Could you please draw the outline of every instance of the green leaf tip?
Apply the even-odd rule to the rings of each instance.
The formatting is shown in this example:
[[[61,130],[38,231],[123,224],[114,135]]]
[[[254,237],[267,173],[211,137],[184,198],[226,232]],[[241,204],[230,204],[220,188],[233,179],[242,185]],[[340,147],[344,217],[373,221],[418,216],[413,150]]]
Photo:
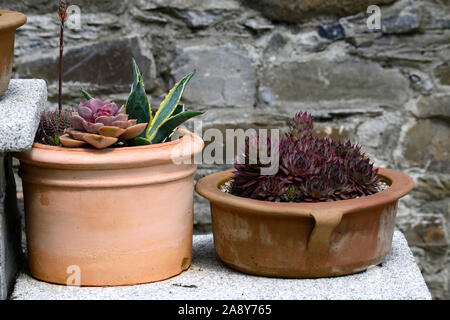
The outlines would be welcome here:
[[[136,119],[138,123],[146,123],[150,124],[152,120],[152,113],[150,103],[144,87],[143,78],[141,74],[138,66],[134,58],[132,58],[133,82],[131,87],[130,94],[125,104],[125,113],[128,114],[130,119]],[[148,126],[144,132],[139,136],[145,139],[145,134],[148,129]]]
[[[172,88],[164,99],[161,103],[159,108],[155,115],[151,124],[147,129],[146,136],[151,142],[153,139],[156,135],[158,130],[173,114],[178,105],[185,88],[190,79],[195,75],[195,71],[190,73],[184,77]]]
[[[184,111],[173,116],[168,119],[159,129],[151,142],[154,144],[159,143],[165,142],[180,125],[191,118],[205,113],[201,111],[187,110],[189,111]]]
[[[89,93],[82,89],[81,91],[84,96],[87,100],[93,99],[93,98]]]

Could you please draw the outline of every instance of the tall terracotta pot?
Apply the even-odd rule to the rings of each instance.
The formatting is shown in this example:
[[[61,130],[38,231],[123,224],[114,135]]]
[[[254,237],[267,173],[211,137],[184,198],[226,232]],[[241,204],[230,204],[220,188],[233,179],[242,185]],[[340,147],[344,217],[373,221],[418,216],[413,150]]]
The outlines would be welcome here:
[[[376,194],[355,199],[330,202],[306,203],[277,203],[234,196],[220,191],[218,187],[233,177],[231,171],[216,173],[203,178],[196,185],[197,192],[211,201],[211,209],[215,250],[222,261],[233,268],[251,274],[279,277],[306,278],[337,276],[359,272],[382,262],[391,248],[396,216],[398,199],[410,192],[413,187],[413,180],[403,173],[387,169],[380,169],[379,174],[382,180],[386,181],[391,187]]]
[[[126,285],[158,281],[177,275],[190,266],[192,254],[193,212],[193,180],[196,164],[178,163],[181,158],[189,159],[203,149],[203,140],[188,131],[184,131],[184,136],[178,140],[161,144],[146,146],[115,148],[100,150],[81,148],[72,149],[34,144],[32,149],[15,155],[21,161],[20,172],[23,183],[29,268],[33,276],[44,281],[63,284],[79,284],[88,286]],[[77,272],[80,276],[79,283],[74,280]]]
[[[2,95],[7,89],[10,81],[12,68],[12,64],[14,53],[14,38],[15,30],[19,27],[26,23],[27,18],[24,14],[17,12],[4,10],[0,10],[0,95]]]

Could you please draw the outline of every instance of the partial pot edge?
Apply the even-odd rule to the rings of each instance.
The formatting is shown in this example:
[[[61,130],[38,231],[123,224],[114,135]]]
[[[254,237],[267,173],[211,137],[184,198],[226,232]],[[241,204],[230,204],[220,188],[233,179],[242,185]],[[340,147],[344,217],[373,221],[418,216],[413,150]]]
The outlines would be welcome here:
[[[226,207],[243,208],[249,213],[267,214],[271,215],[275,214],[292,216],[293,215],[307,217],[311,217],[313,212],[322,211],[335,211],[344,214],[357,211],[363,208],[377,207],[394,202],[407,194],[413,189],[414,185],[412,178],[405,174],[395,170],[383,168],[379,168],[379,175],[390,183],[390,187],[382,191],[372,195],[355,199],[343,200],[328,202],[302,203],[280,203],[250,199],[236,196],[222,192],[218,187],[226,181],[233,177],[233,170],[224,171],[209,175],[200,179],[197,183],[195,188],[197,193],[209,200],[214,204]]]
[[[197,135],[185,129],[180,129],[182,136],[179,140],[154,145],[117,148],[110,148],[99,150],[89,148],[70,148],[54,146],[50,146],[34,143],[32,149],[17,153],[13,153],[13,156],[23,162],[36,166],[48,168],[65,168],[70,169],[74,168],[85,169],[100,169],[104,168],[109,169],[139,167],[143,167],[153,164],[169,163],[171,162],[175,164],[186,159],[190,159],[196,154],[200,153],[204,146],[203,140]]]
[[[0,10],[0,13],[4,20],[4,21],[0,20],[0,33],[15,30],[26,23],[27,19],[26,15],[22,13],[14,11],[6,10]]]

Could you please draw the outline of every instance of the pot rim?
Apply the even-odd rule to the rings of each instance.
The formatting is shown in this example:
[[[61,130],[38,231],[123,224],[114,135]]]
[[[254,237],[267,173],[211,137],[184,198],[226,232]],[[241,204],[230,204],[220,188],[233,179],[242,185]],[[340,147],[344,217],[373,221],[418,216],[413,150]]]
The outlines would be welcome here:
[[[390,186],[386,189],[371,195],[353,199],[325,202],[303,203],[271,202],[241,197],[220,191],[219,186],[232,178],[234,169],[220,172],[204,177],[197,182],[195,189],[200,195],[209,200],[216,205],[237,209],[241,212],[245,212],[249,214],[257,214],[270,215],[312,217],[312,212],[322,211],[326,212],[335,211],[344,214],[355,212],[365,209],[382,206],[396,201],[407,194],[413,189],[414,185],[412,178],[405,174],[395,170],[383,168],[379,168],[378,174],[382,180],[387,182]]]
[[[12,29],[14,30],[21,26],[25,24],[27,20],[27,17],[22,13],[14,11],[6,10],[0,10],[0,33],[6,31],[8,31]]]
[[[201,152],[204,146],[203,140],[197,135],[186,129],[178,128],[182,138],[173,141],[151,145],[101,149],[101,150],[90,148],[70,148],[58,146],[51,146],[38,143],[34,143],[31,149],[21,152],[13,153],[13,156],[26,163],[41,167],[48,167],[68,169],[109,169],[145,167],[154,164],[175,163],[183,159],[190,158],[196,154]]]

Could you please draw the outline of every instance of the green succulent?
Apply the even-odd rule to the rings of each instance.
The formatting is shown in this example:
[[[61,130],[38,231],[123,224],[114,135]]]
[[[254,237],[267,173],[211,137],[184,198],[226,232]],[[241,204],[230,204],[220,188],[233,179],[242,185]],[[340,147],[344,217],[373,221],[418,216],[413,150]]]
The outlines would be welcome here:
[[[185,106],[180,103],[181,97],[189,80],[193,77],[195,72],[190,73],[181,79],[169,92],[165,98],[161,103],[157,111],[153,116],[148,97],[146,94],[142,76],[135,60],[132,60],[133,70],[133,82],[130,94],[125,105],[125,113],[129,115],[129,118],[137,120],[137,123],[148,123],[146,129],[137,137],[126,142],[131,145],[138,145],[155,144],[165,142],[182,123],[193,117],[203,114],[201,111],[185,110]]]

